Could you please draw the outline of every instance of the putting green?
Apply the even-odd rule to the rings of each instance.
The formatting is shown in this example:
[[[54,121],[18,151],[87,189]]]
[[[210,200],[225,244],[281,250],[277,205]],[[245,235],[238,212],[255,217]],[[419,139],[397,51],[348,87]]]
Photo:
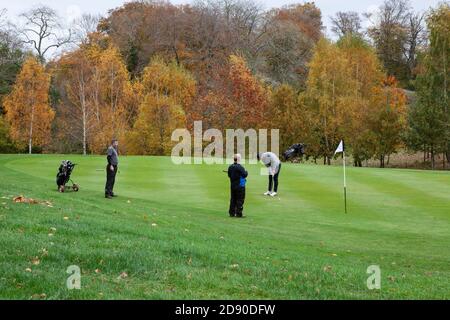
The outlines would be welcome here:
[[[249,173],[245,210],[246,219],[228,218],[229,182],[224,170],[227,165],[174,165],[167,157],[122,157],[115,192],[120,196],[112,200],[103,199],[105,158],[52,155],[18,156],[2,155],[0,159],[0,253],[0,298],[93,299],[141,298],[150,299],[201,299],[208,298],[239,299],[388,299],[450,299],[450,174],[446,172],[357,168],[348,168],[348,214],[343,213],[342,167],[284,164],[281,171],[279,197],[272,198],[261,195],[266,191],[267,177],[260,175],[261,165],[246,165]],[[81,187],[80,192],[60,194],[56,192],[55,177],[60,161],[67,158],[78,164],[72,177]],[[81,290],[67,290],[67,266],[76,265],[81,268]],[[366,268],[377,264],[381,270],[381,290],[368,290]],[[50,201],[53,206],[12,203],[12,197],[20,194],[37,199]]]

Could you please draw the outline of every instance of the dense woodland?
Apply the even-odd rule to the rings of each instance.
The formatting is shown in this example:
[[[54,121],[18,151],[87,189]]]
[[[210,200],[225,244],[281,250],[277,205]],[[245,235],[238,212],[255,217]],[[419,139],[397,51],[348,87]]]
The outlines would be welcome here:
[[[443,156],[445,166],[450,168],[450,112],[449,108],[450,24],[450,6],[445,2],[425,12],[415,12],[407,0],[386,0],[375,13],[362,15],[355,12],[338,12],[334,17],[323,17],[319,8],[312,1],[264,11],[252,0],[199,0],[190,5],[175,5],[160,1],[134,1],[114,9],[104,18],[85,14],[68,29],[51,7],[31,8],[13,20],[4,9],[0,14],[0,152],[59,153],[99,154],[104,152],[112,137],[120,138],[122,154],[168,155],[172,147],[171,132],[177,128],[192,128],[194,120],[203,120],[203,129],[252,128],[279,128],[281,150],[296,142],[307,143],[307,158],[329,164],[339,141],[344,140],[356,166],[362,166],[368,159],[377,159],[383,168],[388,157],[398,152],[422,152],[434,169],[437,155]],[[325,37],[324,19],[331,19],[333,39]],[[58,55],[51,55],[57,49]]]

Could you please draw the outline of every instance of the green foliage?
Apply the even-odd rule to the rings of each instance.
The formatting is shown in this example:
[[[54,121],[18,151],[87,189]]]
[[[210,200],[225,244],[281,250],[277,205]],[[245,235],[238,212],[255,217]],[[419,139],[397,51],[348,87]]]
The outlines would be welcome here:
[[[426,151],[431,153],[432,166],[434,169],[434,155],[439,152],[447,153],[447,160],[450,161],[450,110],[449,106],[450,78],[449,74],[450,58],[450,6],[447,4],[443,4],[436,9],[432,10],[427,20],[428,26],[430,33],[430,43],[429,48],[423,60],[423,71],[417,78],[416,82],[418,99],[416,103],[410,108],[409,117],[409,129],[407,137],[408,145],[414,150]]]
[[[5,153],[3,154],[10,153],[16,153],[17,149],[13,142],[11,140],[9,136],[9,128],[6,121],[4,120],[3,116],[0,115],[0,153]]]

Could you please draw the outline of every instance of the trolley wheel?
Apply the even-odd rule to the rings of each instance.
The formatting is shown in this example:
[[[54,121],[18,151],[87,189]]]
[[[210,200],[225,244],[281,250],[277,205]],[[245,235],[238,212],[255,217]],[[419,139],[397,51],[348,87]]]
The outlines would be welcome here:
[[[74,192],[78,192],[79,190],[79,185],[75,184],[73,184],[72,188]]]

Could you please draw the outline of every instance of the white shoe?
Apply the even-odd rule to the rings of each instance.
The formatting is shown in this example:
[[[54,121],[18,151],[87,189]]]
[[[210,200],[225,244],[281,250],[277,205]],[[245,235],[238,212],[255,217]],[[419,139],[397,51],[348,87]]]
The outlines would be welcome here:
[[[263,194],[266,196],[267,196],[271,195],[271,191],[268,191]]]
[[[272,197],[274,197],[278,194],[275,192],[274,192],[270,193],[271,198]]]

